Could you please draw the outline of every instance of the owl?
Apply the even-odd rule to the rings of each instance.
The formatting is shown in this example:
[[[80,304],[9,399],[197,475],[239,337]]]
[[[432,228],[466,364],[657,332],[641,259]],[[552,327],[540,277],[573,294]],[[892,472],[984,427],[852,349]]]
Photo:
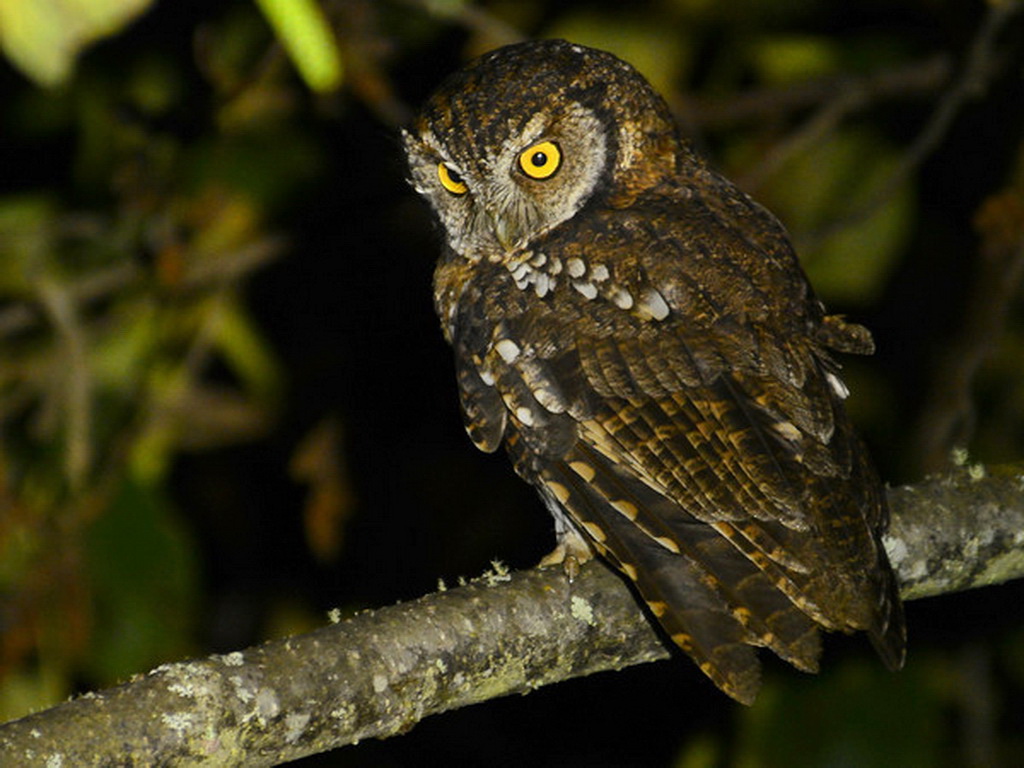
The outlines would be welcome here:
[[[844,411],[845,388],[833,353],[871,353],[874,345],[867,329],[826,313],[803,273],[781,223],[694,153],[678,131],[665,103],[636,70],[613,55],[560,40],[519,43],[490,52],[445,80],[403,136],[413,187],[428,200],[443,229],[443,248],[434,276],[435,303],[445,338],[453,348],[466,430],[477,447],[489,453],[504,445],[519,476],[535,486],[554,519],[558,547],[543,563],[562,563],[570,577],[596,553],[627,577],[667,636],[726,694],[751,704],[761,683],[756,648],[763,645],[800,670],[817,671],[822,631],[864,631],[889,669],[903,665],[906,634],[897,586],[880,539],[888,516],[883,488]]]

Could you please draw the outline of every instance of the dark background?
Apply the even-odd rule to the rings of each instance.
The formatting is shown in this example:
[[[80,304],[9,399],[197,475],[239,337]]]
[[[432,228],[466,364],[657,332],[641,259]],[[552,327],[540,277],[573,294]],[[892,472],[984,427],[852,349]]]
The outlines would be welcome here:
[[[972,462],[1007,463],[1024,456],[1024,312],[1013,277],[1024,230],[1022,35],[1020,16],[994,40],[980,87],[909,174],[861,222],[844,223],[880,189],[954,85],[987,9],[983,3],[747,2],[718,8],[695,2],[579,3],[467,3],[481,16],[435,17],[416,2],[333,2],[326,6],[347,68],[339,90],[315,96],[294,72],[269,27],[249,3],[159,3],[118,35],[89,48],[65,85],[43,90],[8,64],[0,65],[0,318],[0,703],[7,718],[177,657],[234,649],[318,625],[329,607],[350,611],[406,600],[482,572],[495,557],[515,568],[529,567],[554,545],[549,516],[503,457],[476,453],[462,430],[450,358],[432,312],[430,279],[439,240],[424,205],[407,186],[397,127],[444,76],[507,35],[571,37],[630,58],[658,84],[700,147],[741,184],[852,87],[938,56],[948,76],[871,93],[749,189],[789,226],[813,281],[829,307],[874,330],[878,354],[846,362],[852,411],[885,479],[895,485],[946,469],[951,448],[966,446]],[[1017,765],[1024,755],[1022,587],[1013,584],[908,604],[911,653],[904,673],[884,673],[861,638],[829,638],[821,676],[810,678],[765,657],[767,684],[755,708],[743,710],[720,694],[685,660],[576,681],[428,719],[406,735],[300,761],[311,766],[500,765]],[[133,272],[124,284],[76,304],[87,362],[75,363],[42,284],[63,295],[127,263]],[[67,372],[91,369],[90,428],[76,434]],[[274,257],[257,268],[232,269],[231,256],[264,248]],[[85,469],[70,467],[67,448],[77,438],[89,447]],[[735,108],[751,92],[766,95],[763,108],[743,117]],[[809,82],[828,85],[792,107],[785,99]],[[216,320],[227,302],[234,324]]]

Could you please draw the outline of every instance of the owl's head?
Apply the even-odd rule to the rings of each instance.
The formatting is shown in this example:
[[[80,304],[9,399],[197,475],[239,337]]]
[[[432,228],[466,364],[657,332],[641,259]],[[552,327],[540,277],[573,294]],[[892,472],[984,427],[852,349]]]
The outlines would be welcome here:
[[[610,54],[554,39],[513,45],[490,52],[448,78],[431,97],[410,129],[403,134],[414,187],[429,200],[446,230],[451,248],[469,259],[494,258],[523,247],[576,214],[589,203],[624,207],[643,191],[678,173],[681,163],[696,162],[679,139],[667,107],[636,69]]]

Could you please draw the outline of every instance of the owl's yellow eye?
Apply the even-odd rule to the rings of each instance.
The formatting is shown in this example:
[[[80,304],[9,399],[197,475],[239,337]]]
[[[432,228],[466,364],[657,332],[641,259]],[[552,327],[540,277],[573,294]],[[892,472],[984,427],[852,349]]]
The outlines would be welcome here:
[[[528,148],[519,155],[519,164],[522,171],[531,178],[539,180],[544,180],[553,176],[561,166],[562,155],[558,145],[551,141],[542,141]]]
[[[462,195],[466,193],[468,189],[460,174],[443,162],[438,164],[438,173],[439,179],[443,187],[449,192],[455,195]]]

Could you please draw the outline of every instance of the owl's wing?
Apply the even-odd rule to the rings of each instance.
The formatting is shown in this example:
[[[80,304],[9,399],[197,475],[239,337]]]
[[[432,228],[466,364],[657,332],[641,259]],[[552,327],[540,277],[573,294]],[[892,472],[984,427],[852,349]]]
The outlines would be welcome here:
[[[632,580],[666,631],[722,689],[739,700],[749,702],[758,688],[759,668],[751,645],[765,645],[802,670],[816,670],[820,646],[817,629],[866,630],[885,661],[894,668],[902,661],[903,631],[895,585],[878,538],[886,515],[882,491],[842,409],[843,388],[826,348],[856,351],[871,343],[863,330],[822,315],[777,223],[747,200],[718,195],[723,204],[665,198],[627,212],[609,212],[596,225],[600,242],[568,227],[548,241],[534,268],[476,265],[472,281],[460,297],[453,335],[468,431],[480,448],[492,451],[503,437],[519,472],[566,512],[592,545]]]

